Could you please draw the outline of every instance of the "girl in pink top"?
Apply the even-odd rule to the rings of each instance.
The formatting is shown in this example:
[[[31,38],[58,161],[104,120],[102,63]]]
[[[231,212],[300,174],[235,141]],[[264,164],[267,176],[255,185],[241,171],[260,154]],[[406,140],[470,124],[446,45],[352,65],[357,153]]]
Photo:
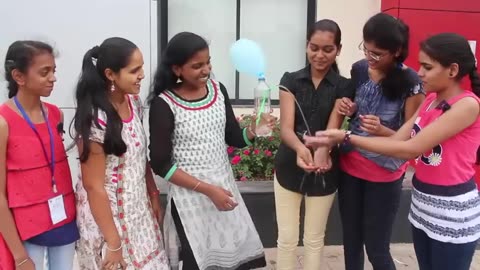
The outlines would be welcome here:
[[[385,155],[405,159],[418,158],[418,163],[413,181],[412,201],[409,219],[412,224],[414,245],[420,269],[465,270],[469,269],[477,241],[480,236],[480,197],[474,179],[475,172],[474,165],[477,160],[477,150],[480,144],[480,98],[480,80],[477,73],[475,58],[466,39],[456,34],[445,33],[433,36],[421,43],[419,58],[421,66],[418,73],[424,84],[425,89],[433,94],[428,96],[420,108],[410,120],[404,124],[400,130],[390,137],[362,137],[339,130],[331,130],[317,133],[317,137],[306,137],[308,144],[315,146],[334,144],[340,142],[348,142],[360,148]],[[473,92],[462,90],[459,82],[466,74],[470,76]]]

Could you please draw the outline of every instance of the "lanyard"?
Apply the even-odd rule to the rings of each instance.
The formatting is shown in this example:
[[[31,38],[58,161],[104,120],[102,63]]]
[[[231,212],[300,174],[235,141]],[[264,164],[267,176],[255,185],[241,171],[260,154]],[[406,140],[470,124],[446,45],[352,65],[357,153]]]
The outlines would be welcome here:
[[[34,125],[31,120],[26,113],[24,109],[18,100],[16,96],[13,99],[16,105],[23,117],[34,132],[39,140],[44,154],[45,158],[49,164],[52,176],[52,184],[53,192],[57,194],[57,189],[56,182],[54,177],[55,167],[54,142],[53,134],[51,128],[49,124],[48,118],[42,105],[41,108],[42,114],[46,123],[49,135],[50,143],[51,158],[51,162],[49,161],[47,151],[39,133]]]

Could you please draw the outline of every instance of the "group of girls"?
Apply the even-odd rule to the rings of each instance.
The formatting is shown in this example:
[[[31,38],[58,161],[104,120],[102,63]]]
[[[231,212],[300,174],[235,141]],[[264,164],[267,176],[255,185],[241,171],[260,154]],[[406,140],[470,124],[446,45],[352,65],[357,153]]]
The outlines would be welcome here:
[[[79,180],[74,188],[64,144],[64,116],[59,108],[40,99],[52,93],[56,79],[55,51],[52,47],[40,41],[16,41],[8,49],[4,65],[9,99],[0,108],[0,269],[44,270],[46,256],[50,270],[72,269],[75,252],[81,270],[110,269],[179,269],[181,260],[184,269],[253,269],[267,266],[262,243],[236,184],[227,152],[227,146],[243,148],[255,142],[255,120],[244,130],[238,125],[225,85],[211,78],[211,58],[207,42],[195,33],[183,32],[171,38],[161,58],[148,99],[149,139],[143,127],[144,107],[139,94],[144,74],[142,53],[135,44],[124,38],[109,38],[86,52],[75,91],[76,111],[71,125],[80,163]],[[480,199],[474,179],[480,135],[480,85],[475,58],[465,37],[450,33],[434,35],[421,43],[418,74],[403,63],[408,57],[409,29],[401,20],[381,13],[369,18],[363,29],[363,40],[358,47],[366,57],[352,65],[350,80],[339,74],[336,59],[342,48],[340,27],[333,20],[323,19],[310,26],[306,44],[307,66],[295,72],[285,72],[280,82],[280,100],[281,143],[275,161],[276,175],[274,185],[278,234],[277,269],[296,269],[301,201],[305,199],[304,246],[304,269],[321,269],[326,224],[334,198],[338,191],[346,270],[364,269],[364,248],[375,270],[396,269],[389,248],[392,229],[400,203],[402,184],[409,160],[419,158],[414,177],[410,215],[414,245],[420,269],[469,269],[480,232]],[[153,172],[169,182],[166,208],[162,207]],[[472,91],[461,89],[460,80],[470,76]],[[348,130],[339,130],[348,116]],[[270,116],[267,123],[273,127],[274,119]]]

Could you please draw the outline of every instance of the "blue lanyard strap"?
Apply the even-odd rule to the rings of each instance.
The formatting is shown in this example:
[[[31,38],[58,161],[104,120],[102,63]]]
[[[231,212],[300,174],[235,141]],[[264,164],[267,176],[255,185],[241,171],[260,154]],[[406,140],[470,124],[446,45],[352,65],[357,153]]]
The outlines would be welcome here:
[[[40,142],[45,158],[49,164],[52,176],[52,184],[53,192],[57,194],[57,189],[56,182],[54,177],[55,173],[55,161],[54,140],[53,133],[50,126],[48,118],[42,105],[41,110],[48,130],[50,142],[51,160],[49,162],[47,151],[39,133],[35,126],[30,119],[26,113],[23,107],[18,100],[16,96],[13,99],[16,106],[30,127],[36,135]]]

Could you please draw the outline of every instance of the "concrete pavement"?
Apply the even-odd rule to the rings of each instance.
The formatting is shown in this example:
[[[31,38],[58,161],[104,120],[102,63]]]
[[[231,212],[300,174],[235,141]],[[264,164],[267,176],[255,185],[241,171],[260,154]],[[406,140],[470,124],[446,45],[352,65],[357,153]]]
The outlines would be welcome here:
[[[411,270],[418,270],[416,259],[412,244],[392,244],[391,247],[392,256],[393,256],[398,270],[402,270],[406,269]],[[324,265],[322,270],[343,270],[345,269],[343,261],[343,246],[326,246],[324,250]],[[276,270],[276,249],[274,248],[265,250],[268,266],[263,270]],[[480,251],[477,251],[475,255],[470,270],[480,270]],[[303,254],[303,248],[299,248],[298,253],[298,265],[297,270],[302,270]],[[365,270],[373,270],[366,257]],[[79,270],[76,262],[75,261],[74,270]]]

